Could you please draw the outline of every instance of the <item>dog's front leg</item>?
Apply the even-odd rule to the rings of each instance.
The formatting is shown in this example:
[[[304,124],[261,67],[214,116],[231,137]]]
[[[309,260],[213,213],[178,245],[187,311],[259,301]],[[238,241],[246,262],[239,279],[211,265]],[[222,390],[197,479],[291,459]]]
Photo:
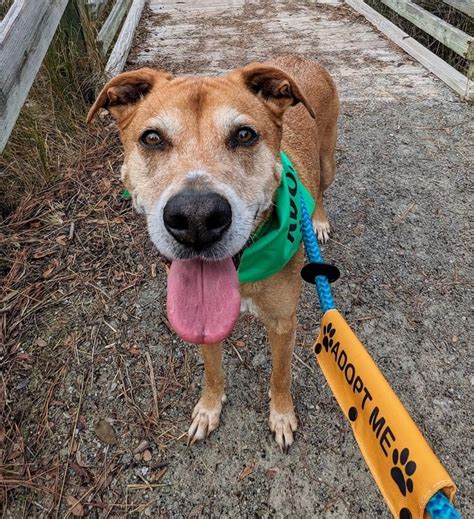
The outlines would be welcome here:
[[[270,383],[270,410],[269,425],[271,430],[275,435],[275,439],[281,450],[286,452],[293,441],[293,433],[297,428],[297,420],[294,411],[291,393],[291,384],[292,378],[291,369],[292,356],[294,347],[296,326],[296,316],[286,319],[270,320],[264,323],[268,333],[272,355],[272,371]]]
[[[224,385],[224,374],[222,366],[222,346],[220,343],[211,345],[201,345],[201,350],[204,362],[204,386],[201,398],[196,405],[192,414],[192,423],[188,432],[188,444],[192,444],[197,441],[203,440],[214,430],[218,427],[222,404],[225,400]]]

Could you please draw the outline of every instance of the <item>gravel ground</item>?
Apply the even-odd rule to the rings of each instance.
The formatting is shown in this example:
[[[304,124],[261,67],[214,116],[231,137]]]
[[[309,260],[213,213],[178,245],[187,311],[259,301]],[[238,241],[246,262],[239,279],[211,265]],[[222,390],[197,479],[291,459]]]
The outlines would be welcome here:
[[[264,328],[250,316],[242,317],[225,349],[228,396],[219,428],[205,443],[187,448],[185,434],[201,386],[202,366],[196,347],[184,344],[169,331],[164,318],[165,272],[146,240],[144,221],[128,212],[125,219],[143,224],[117,231],[119,245],[131,255],[126,270],[142,277],[132,290],[110,292],[114,296],[103,305],[85,289],[38,316],[22,346],[35,360],[32,369],[15,377],[8,401],[26,444],[42,431],[41,448],[25,450],[25,460],[33,466],[41,457],[41,467],[55,466],[54,477],[43,479],[41,488],[13,487],[8,497],[6,517],[50,517],[60,494],[63,498],[59,517],[82,495],[83,512],[89,517],[369,517],[391,517],[366,467],[347,424],[312,357],[310,346],[319,329],[319,310],[311,288],[305,287],[299,310],[293,393],[300,427],[288,456],[280,453],[267,428],[270,359]],[[474,383],[468,330],[472,308],[472,271],[469,225],[472,160],[472,109],[425,72],[418,94],[404,84],[406,79],[388,78],[398,95],[364,95],[364,72],[352,82],[340,67],[334,69],[343,100],[337,156],[337,179],[327,194],[327,210],[333,226],[332,240],[323,248],[325,257],[340,266],[342,277],[333,288],[337,306],[368,349],[458,485],[457,505],[465,518],[474,516],[472,497],[472,387]],[[154,52],[149,37],[154,26],[174,23],[171,16],[148,12],[129,65],[143,64],[143,48],[150,48],[148,64],[170,64],[174,55]],[[218,66],[230,68],[263,52],[267,35],[263,30],[260,43],[243,38],[242,50],[233,47]],[[189,54],[174,70],[204,72],[213,67],[212,54]],[[204,12],[198,20],[205,39],[225,51],[225,41]],[[308,2],[280,2],[280,13],[305,12],[311,8]],[[243,31],[241,12],[220,20],[222,27],[234,23]],[[331,70],[331,59],[317,50],[309,51],[301,41],[304,53],[322,60]],[[389,51],[403,66],[418,67],[395,49]],[[51,390],[45,419],[42,399]],[[335,9],[334,20],[350,14]],[[108,426],[97,427],[99,419],[111,425],[115,440]],[[382,79],[374,78],[371,87],[375,92]],[[107,279],[95,283],[107,291]]]

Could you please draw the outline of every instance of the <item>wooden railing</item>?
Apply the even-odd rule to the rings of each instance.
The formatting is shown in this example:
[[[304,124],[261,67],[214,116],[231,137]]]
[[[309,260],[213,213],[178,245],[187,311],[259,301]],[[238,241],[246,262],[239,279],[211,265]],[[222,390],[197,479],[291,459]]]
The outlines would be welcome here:
[[[474,37],[464,32],[418,5],[413,0],[378,0],[383,4],[450,49],[467,60],[467,75],[463,74],[445,62],[365,3],[364,0],[346,0],[346,2],[361,14],[394,42],[441,79],[466,100],[474,101]],[[469,16],[474,17],[474,0],[439,0],[440,3],[444,3],[460,11]]]
[[[416,4],[411,0],[379,0],[384,4],[401,16],[461,56],[467,59],[471,68],[474,66],[474,37],[469,35]],[[470,16],[474,16],[474,1],[470,3],[457,0],[451,0],[444,3],[452,5],[466,13],[471,13]]]
[[[115,38],[116,40],[108,58],[104,71],[105,76],[115,75],[123,69],[132,43],[132,39],[143,9],[145,0],[16,0],[0,23],[0,150],[2,152],[7,142],[37,74],[69,2],[76,2],[77,7],[87,9],[92,17],[99,17],[107,3],[113,2],[112,9],[97,35],[97,44],[105,58]]]

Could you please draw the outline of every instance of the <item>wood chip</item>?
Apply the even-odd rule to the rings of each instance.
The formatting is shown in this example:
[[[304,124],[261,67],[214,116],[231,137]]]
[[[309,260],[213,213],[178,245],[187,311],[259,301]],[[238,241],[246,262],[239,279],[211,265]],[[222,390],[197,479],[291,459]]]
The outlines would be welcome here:
[[[145,450],[143,453],[143,461],[147,462],[151,461],[152,457],[150,450]]]
[[[85,515],[84,509],[82,505],[75,497],[71,496],[66,496],[66,501],[71,508],[71,512],[74,516],[79,517],[81,517]]]
[[[100,440],[105,443],[109,445],[113,445],[117,443],[116,435],[111,425],[104,419],[100,419],[100,420],[94,423],[94,429],[95,433]]]
[[[145,439],[143,439],[133,451],[133,454],[136,454],[141,453],[149,447],[149,442]]]
[[[240,348],[242,348],[246,346],[246,343],[242,340],[238,340],[234,342],[235,347]]]

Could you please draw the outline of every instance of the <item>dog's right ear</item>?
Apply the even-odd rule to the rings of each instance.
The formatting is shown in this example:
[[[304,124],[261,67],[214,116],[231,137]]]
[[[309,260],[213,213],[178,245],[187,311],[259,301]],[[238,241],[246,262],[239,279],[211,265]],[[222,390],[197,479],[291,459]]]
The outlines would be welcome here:
[[[289,106],[293,106],[301,102],[305,107],[312,118],[315,118],[314,110],[292,77],[282,70],[274,66],[263,63],[253,63],[236,70],[233,74],[237,74],[251,92],[257,95],[276,113],[281,116]]]
[[[173,77],[171,74],[149,68],[143,68],[136,70],[122,73],[112,79],[105,85],[88,113],[86,121],[90,123],[97,111],[101,108],[107,109],[115,118],[119,122],[136,103],[151,91],[154,86],[161,82],[168,81]]]

